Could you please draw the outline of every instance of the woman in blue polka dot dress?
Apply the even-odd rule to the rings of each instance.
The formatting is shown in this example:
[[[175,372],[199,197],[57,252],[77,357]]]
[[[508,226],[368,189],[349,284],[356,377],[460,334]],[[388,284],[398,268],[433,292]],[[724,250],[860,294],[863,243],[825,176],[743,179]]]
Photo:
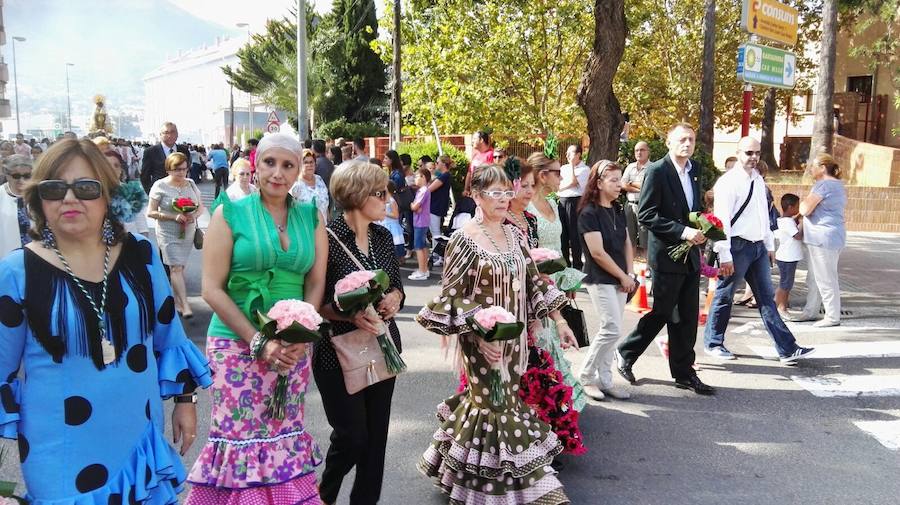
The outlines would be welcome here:
[[[201,353],[187,338],[175,313],[174,301],[159,256],[146,238],[126,233],[112,211],[111,198],[119,186],[111,167],[97,148],[90,141],[64,140],[53,145],[41,159],[24,194],[34,222],[34,241],[0,261],[0,338],[4,342],[0,363],[0,413],[0,436],[17,439],[29,503],[63,505],[132,503],[175,504],[186,475],[178,454],[164,439],[163,399],[176,397],[172,428],[183,455],[196,436],[195,387],[210,385],[209,365]]]

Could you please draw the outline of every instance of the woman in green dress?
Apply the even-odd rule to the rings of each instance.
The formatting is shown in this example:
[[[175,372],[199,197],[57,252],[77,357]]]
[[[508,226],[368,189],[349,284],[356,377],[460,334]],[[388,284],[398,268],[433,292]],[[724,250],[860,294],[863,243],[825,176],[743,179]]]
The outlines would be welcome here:
[[[433,479],[438,487],[448,494],[450,503],[532,504],[551,505],[569,503],[551,465],[554,457],[564,449],[548,425],[538,419],[534,410],[523,403],[517,394],[521,376],[527,365],[526,330],[519,337],[496,347],[475,334],[465,320],[485,307],[501,306],[522,322],[530,324],[548,315],[559,322],[562,318],[557,309],[566,303],[565,295],[542,280],[517,232],[503,223],[514,192],[502,168],[491,165],[477,169],[472,179],[473,196],[478,207],[475,218],[453,234],[446,251],[442,293],[420,311],[416,320],[428,330],[446,336],[456,336],[460,359],[469,387],[440,404],[437,413],[440,425],[419,464],[420,471]],[[493,363],[500,363],[504,389],[503,404],[497,405],[490,400],[490,370]]]
[[[549,158],[541,152],[536,152],[528,157],[528,163],[533,169],[535,181],[535,193],[531,203],[526,210],[536,218],[537,228],[538,247],[554,250],[562,255],[561,237],[563,230],[556,201],[548,195],[558,191],[561,178],[560,162]],[[555,324],[552,320],[545,319],[541,329],[535,333],[537,344],[549,352],[554,361],[556,369],[562,373],[565,383],[572,388],[572,402],[575,410],[580,411],[586,406],[587,398],[581,383],[571,371],[571,364],[565,356]],[[573,297],[575,292],[580,286],[585,274],[573,268],[568,268],[549,276],[558,288]]]
[[[319,309],[323,298],[328,247],[323,223],[314,203],[298,203],[288,193],[299,175],[301,146],[296,139],[284,133],[264,136],[256,151],[259,192],[233,202],[225,198],[213,214],[204,245],[203,296],[214,312],[208,331],[207,349],[214,375],[210,435],[188,478],[193,487],[186,501],[187,505],[204,505],[208,503],[294,505],[320,503],[314,469],[322,460],[319,450],[304,425],[305,395],[310,373],[310,354],[305,344],[283,345],[277,340],[261,340],[256,312],[266,313],[280,299],[302,299]],[[284,419],[266,414],[266,398],[273,393],[279,373],[286,373],[289,380]]]

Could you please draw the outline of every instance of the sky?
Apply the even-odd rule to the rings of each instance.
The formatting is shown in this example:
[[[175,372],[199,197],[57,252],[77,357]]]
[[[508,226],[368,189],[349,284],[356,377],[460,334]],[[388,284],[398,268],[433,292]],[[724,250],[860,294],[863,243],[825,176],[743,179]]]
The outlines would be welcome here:
[[[66,106],[66,62],[75,64],[68,69],[73,116],[93,110],[92,97],[99,92],[107,96],[107,108],[138,108],[143,102],[143,77],[176,52],[214,43],[216,37],[243,37],[245,29],[236,27],[236,23],[249,23],[249,31],[263,31],[265,19],[286,16],[296,0],[5,0],[3,4],[3,16],[8,42],[0,50],[9,67],[10,78],[6,95],[14,106],[13,36],[25,37],[27,41],[15,43],[20,112],[24,121],[28,114],[64,111]],[[316,8],[320,13],[331,9],[331,0],[316,0]]]

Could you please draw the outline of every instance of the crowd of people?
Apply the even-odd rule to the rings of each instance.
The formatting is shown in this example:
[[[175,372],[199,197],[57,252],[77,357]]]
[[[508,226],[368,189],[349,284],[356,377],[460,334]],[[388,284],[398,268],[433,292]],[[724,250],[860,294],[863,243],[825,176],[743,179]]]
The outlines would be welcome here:
[[[695,132],[689,124],[675,124],[666,135],[667,155],[652,162],[646,142],[635,144],[635,162],[624,168],[612,159],[585,165],[579,144],[568,147],[563,165],[551,149],[519,159],[493,147],[486,132],[473,134],[474,153],[459,195],[451,193],[453,160],[446,156],[413,160],[392,150],[379,159],[368,157],[363,140],[303,143],[281,132],[249,142],[249,149],[179,145],[177,126],[165,123],[157,145],[140,148],[113,140],[62,138],[38,151],[2,144],[4,185],[0,194],[0,317],[8,350],[0,354],[1,435],[17,439],[29,500],[62,504],[91,503],[176,503],[186,481],[192,485],[185,504],[335,504],[345,477],[355,468],[350,504],[376,504],[381,494],[396,374],[365,373],[368,383],[353,389],[345,355],[347,342],[375,342],[403,353],[395,316],[408,302],[400,267],[414,253],[415,269],[408,280],[427,281],[433,267],[442,268],[439,293],[431,300],[414,300],[416,321],[452,350],[460,388],[437,405],[437,430],[423,445],[418,469],[448,495],[449,503],[568,504],[559,474],[563,453],[574,457],[587,451],[578,416],[594,400],[628,400],[636,391],[613,380],[614,372],[635,385],[634,364],[665,325],[668,329],[668,363],[675,386],[705,395],[716,391],[698,377],[694,363],[702,269],[717,265],[718,285],[709,287],[713,302],[703,338],[707,355],[734,360],[724,341],[738,280],[746,279],[782,363],[791,367],[814,350],[798,344],[783,320],[813,321],[824,304],[823,327],[840,324],[839,255],[846,241],[842,215],[846,199],[839,168],[828,154],[816,156],[808,166],[815,183],[807,196],[785,195],[775,224],[756,139],[741,138],[733,163],[706,196],[694,154]],[[331,324],[316,343],[291,343],[266,336],[256,315],[290,299],[303,299]],[[202,248],[202,297],[212,310],[204,354],[187,339],[181,321],[192,316],[183,273],[194,248]],[[339,282],[359,271],[384,271],[387,280],[382,295],[369,310],[347,311],[337,301]],[[581,368],[574,368],[565,351],[579,348],[570,303],[584,287],[599,322]],[[625,300],[637,290],[636,258],[645,259],[653,277],[653,306],[628,334],[624,325]],[[311,376],[318,388],[331,434],[324,457],[304,422],[305,400]],[[807,247],[809,295],[802,313],[787,312],[796,263],[804,257],[801,244]],[[708,248],[718,259],[702,254],[707,237],[690,223],[690,214],[706,209],[721,219],[725,237]],[[195,441],[198,423],[208,423],[210,433],[189,473],[179,460]],[[479,322],[489,309],[515,328],[503,339]],[[287,377],[284,415],[272,415],[267,397]],[[210,388],[211,418],[196,420],[197,388]],[[177,451],[164,438],[163,399],[176,403],[171,420]],[[206,210],[199,185],[207,168],[216,187],[216,201]],[[543,271],[537,252],[555,254],[564,264],[550,272]],[[687,243],[684,260],[672,259],[669,248]],[[196,224],[203,211],[212,214],[205,235]],[[147,239],[144,218],[155,222],[155,243]],[[780,274],[778,291],[772,286],[771,269],[776,260]]]

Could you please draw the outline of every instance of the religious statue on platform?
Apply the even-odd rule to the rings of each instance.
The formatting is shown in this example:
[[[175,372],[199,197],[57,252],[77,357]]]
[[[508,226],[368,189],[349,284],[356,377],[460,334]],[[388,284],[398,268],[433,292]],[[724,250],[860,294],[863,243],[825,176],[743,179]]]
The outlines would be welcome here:
[[[105,97],[99,94],[94,97],[95,109],[93,116],[90,132],[92,136],[101,135],[105,135],[110,132],[111,128],[105,106]]]

